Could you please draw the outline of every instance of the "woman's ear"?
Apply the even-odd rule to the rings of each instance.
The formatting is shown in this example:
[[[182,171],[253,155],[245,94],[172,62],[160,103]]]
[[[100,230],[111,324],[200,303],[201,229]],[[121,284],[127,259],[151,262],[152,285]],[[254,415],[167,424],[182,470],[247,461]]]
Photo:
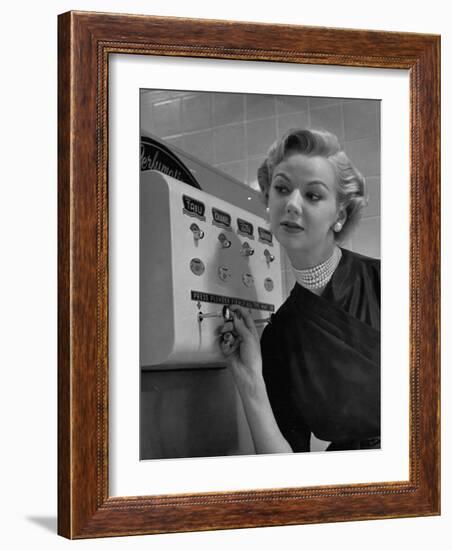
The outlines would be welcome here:
[[[339,211],[338,216],[336,221],[344,225],[347,219],[347,214],[345,208],[341,208]]]
[[[333,231],[337,233],[339,233],[342,229],[347,219],[347,214],[345,209],[341,208],[339,211],[337,216],[336,221],[333,226]]]

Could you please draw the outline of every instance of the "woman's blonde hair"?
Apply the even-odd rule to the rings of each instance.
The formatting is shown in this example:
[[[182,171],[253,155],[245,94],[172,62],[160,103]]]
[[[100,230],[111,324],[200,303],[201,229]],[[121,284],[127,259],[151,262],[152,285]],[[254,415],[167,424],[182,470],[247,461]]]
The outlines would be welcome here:
[[[269,191],[275,167],[285,159],[293,154],[299,153],[304,155],[324,157],[329,161],[335,170],[338,187],[337,197],[339,206],[343,208],[347,216],[341,231],[335,234],[336,238],[341,240],[346,237],[359,221],[362,208],[367,205],[367,196],[365,180],[341,147],[338,138],[328,131],[312,129],[291,129],[270,147],[265,160],[258,170],[258,182],[264,197],[266,206],[268,203]]]

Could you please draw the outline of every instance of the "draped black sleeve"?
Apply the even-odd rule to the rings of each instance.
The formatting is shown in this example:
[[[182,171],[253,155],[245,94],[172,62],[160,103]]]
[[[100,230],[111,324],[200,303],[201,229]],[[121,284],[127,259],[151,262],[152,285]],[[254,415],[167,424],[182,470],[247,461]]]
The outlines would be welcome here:
[[[293,449],[299,451],[309,451],[311,430],[300,413],[300,409],[293,406],[293,402],[296,397],[290,395],[295,388],[290,382],[289,372],[287,368],[288,363],[280,352],[281,343],[277,335],[277,326],[272,324],[265,328],[261,341],[261,347],[263,362],[263,372],[269,398],[276,421],[283,435]]]
[[[343,250],[342,258],[332,278],[320,297],[296,284],[289,297],[276,314],[273,321],[264,331],[261,342],[264,376],[271,405],[279,427],[294,451],[308,451],[311,431],[320,439],[332,442],[329,449],[347,449],[379,446],[380,426],[380,261]],[[369,441],[377,441],[378,445],[368,445]]]

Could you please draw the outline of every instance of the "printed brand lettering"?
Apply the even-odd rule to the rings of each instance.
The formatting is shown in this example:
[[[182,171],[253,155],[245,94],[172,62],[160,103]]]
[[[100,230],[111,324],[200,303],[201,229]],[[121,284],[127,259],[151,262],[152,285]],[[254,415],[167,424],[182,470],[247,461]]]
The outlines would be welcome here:
[[[150,137],[145,136],[141,136],[140,151],[140,167],[141,171],[147,171],[154,170],[184,182],[193,187],[200,189],[200,186],[189,169],[175,153],[163,143]]]
[[[155,170],[159,171],[176,179],[182,179],[182,173],[180,170],[171,168],[162,161],[160,160],[158,151],[154,152],[153,156],[150,154],[146,154],[146,146],[142,143],[140,148],[141,164],[141,170]]]

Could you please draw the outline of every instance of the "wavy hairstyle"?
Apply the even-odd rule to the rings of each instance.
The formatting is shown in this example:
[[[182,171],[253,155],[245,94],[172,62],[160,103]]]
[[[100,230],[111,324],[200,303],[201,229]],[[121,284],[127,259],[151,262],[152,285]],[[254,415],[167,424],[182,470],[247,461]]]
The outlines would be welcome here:
[[[332,165],[336,174],[337,186],[337,195],[338,205],[344,208],[347,216],[341,231],[335,234],[336,239],[341,240],[346,237],[359,221],[362,208],[367,205],[368,200],[365,179],[356,168],[341,147],[338,138],[333,134],[327,131],[314,129],[291,129],[270,147],[265,160],[258,170],[258,182],[264,197],[266,206],[268,204],[269,192],[275,167],[285,159],[293,154],[299,153],[310,156],[320,156],[326,158]]]

